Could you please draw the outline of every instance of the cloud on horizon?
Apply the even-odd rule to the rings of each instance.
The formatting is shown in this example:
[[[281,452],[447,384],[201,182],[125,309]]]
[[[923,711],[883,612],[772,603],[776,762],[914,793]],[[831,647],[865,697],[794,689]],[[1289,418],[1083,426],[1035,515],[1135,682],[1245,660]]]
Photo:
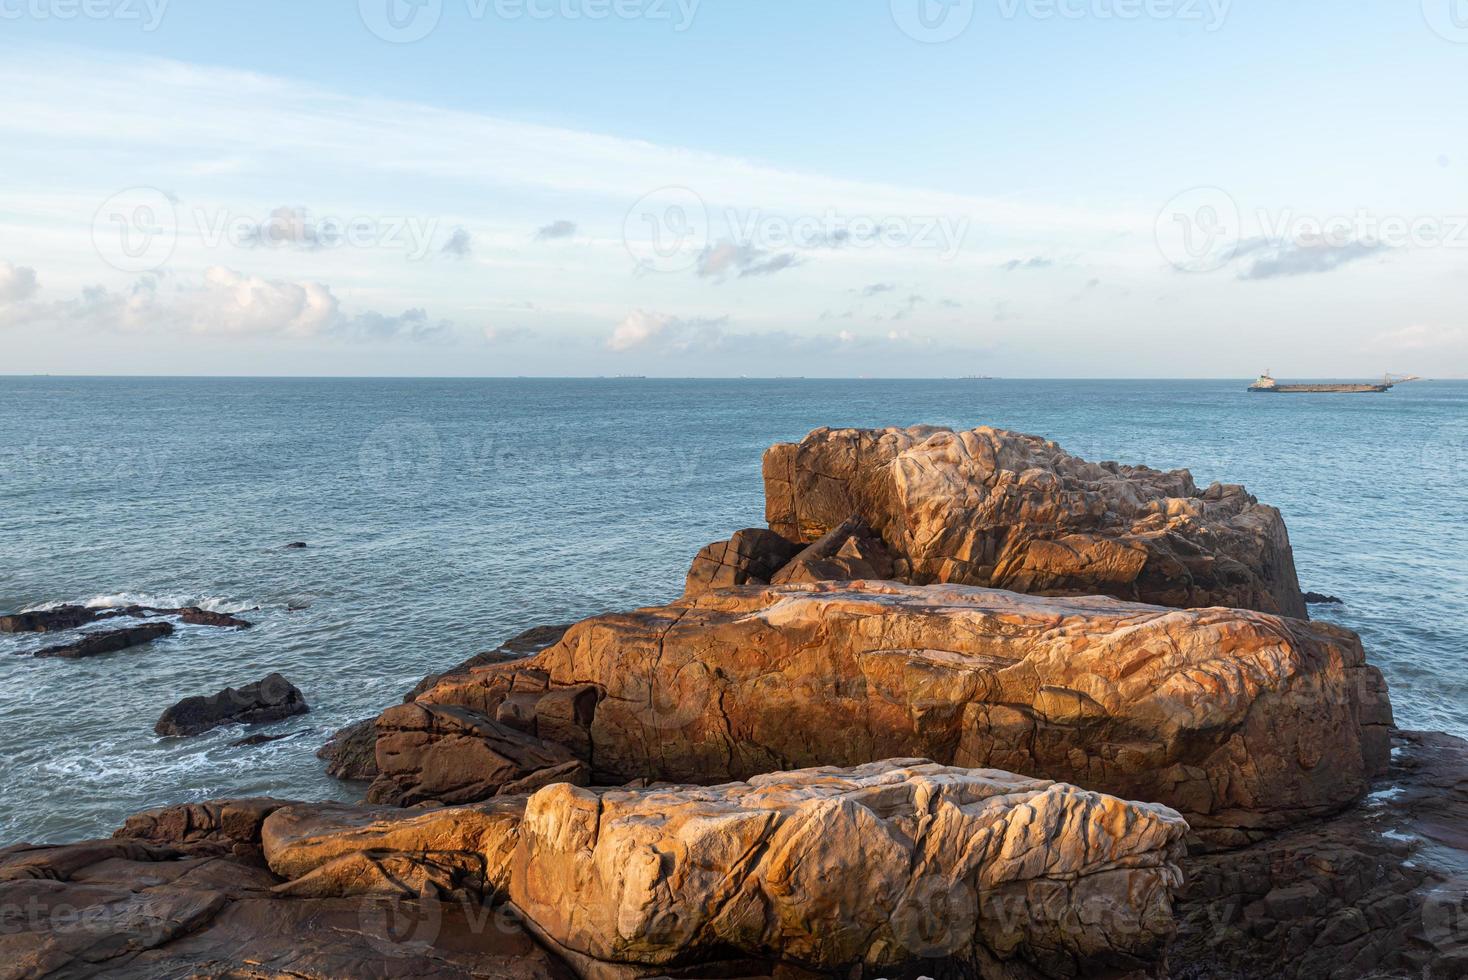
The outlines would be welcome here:
[[[459,227],[454,230],[451,236],[441,249],[441,253],[458,258],[468,258],[472,256],[473,250],[472,236],[466,229]]]
[[[578,229],[577,224],[568,220],[557,220],[542,227],[536,232],[535,241],[545,241],[567,239],[573,237]]]
[[[1255,256],[1238,273],[1239,280],[1252,281],[1319,274],[1332,271],[1348,263],[1391,251],[1391,247],[1380,242],[1358,241],[1337,245],[1292,241],[1280,242],[1261,237],[1242,241],[1233,253],[1232,261],[1237,262],[1250,256]]]
[[[706,247],[699,256],[696,269],[699,278],[713,278],[722,280],[735,273],[739,279],[773,275],[801,264],[803,260],[793,252],[773,254],[747,244],[739,245],[729,239],[725,239]]]
[[[0,306],[22,303],[30,299],[38,290],[38,282],[35,270],[30,267],[16,266],[7,261],[0,261]]]
[[[1055,265],[1055,261],[1038,255],[1025,260],[1021,259],[1013,259],[1000,265],[1001,270],[1013,272],[1021,269],[1034,270],[1050,268]]]
[[[450,322],[430,320],[425,310],[416,307],[395,315],[374,311],[346,314],[330,287],[318,282],[299,282],[250,276],[219,265],[207,269],[197,283],[167,282],[168,276],[145,274],[124,290],[111,290],[101,286],[86,287],[76,298],[44,303],[25,302],[36,290],[16,287],[0,291],[0,295],[22,295],[22,301],[8,300],[0,308],[0,322],[7,326],[64,325],[90,330],[136,334],[170,332],[232,338],[269,337],[362,341],[433,340],[448,336],[454,328]],[[0,285],[10,279],[34,286],[34,270],[23,269],[12,272],[0,265]]]

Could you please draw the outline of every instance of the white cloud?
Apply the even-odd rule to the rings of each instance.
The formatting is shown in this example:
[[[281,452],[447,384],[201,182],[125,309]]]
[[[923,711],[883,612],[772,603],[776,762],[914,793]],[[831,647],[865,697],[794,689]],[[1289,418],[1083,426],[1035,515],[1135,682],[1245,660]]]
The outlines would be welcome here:
[[[447,335],[453,328],[447,321],[432,321],[423,309],[410,309],[394,316],[370,310],[349,315],[342,312],[340,302],[329,287],[319,282],[278,280],[249,275],[221,266],[208,268],[199,282],[184,282],[152,275],[141,277],[123,291],[97,286],[86,288],[75,298],[31,305],[6,319],[9,325],[60,324],[88,330],[130,333],[182,333],[219,337],[268,337],[378,341],[391,340],[431,340]]]
[[[1254,255],[1237,274],[1241,280],[1259,280],[1325,273],[1351,262],[1390,251],[1390,247],[1379,242],[1356,241],[1339,244],[1285,241],[1278,242],[1263,238],[1248,239],[1239,244],[1232,257],[1236,260]]]
[[[606,345],[612,350],[619,352],[647,349],[685,351],[719,346],[724,337],[723,329],[728,318],[706,318],[684,319],[669,315],[640,310],[635,310],[627,315],[613,331]]]
[[[0,306],[22,303],[30,299],[36,292],[38,288],[37,276],[33,268],[22,266],[18,267],[6,261],[0,261]]]
[[[573,237],[577,231],[577,224],[568,220],[557,220],[540,228],[535,236],[537,241],[543,241],[565,239]]]
[[[458,258],[469,258],[473,252],[472,237],[468,231],[461,227],[455,229],[448,241],[443,245],[442,253]]]
[[[792,252],[773,254],[746,244],[741,246],[728,238],[706,247],[698,257],[697,274],[705,278],[724,278],[735,272],[741,278],[773,275],[800,264],[802,260]]]

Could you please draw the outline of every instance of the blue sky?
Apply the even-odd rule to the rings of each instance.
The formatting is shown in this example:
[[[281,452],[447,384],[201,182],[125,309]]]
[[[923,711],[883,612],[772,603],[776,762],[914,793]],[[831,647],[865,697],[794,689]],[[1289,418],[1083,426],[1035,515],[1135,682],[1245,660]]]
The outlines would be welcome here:
[[[1468,374],[1468,139],[1460,93],[1468,83],[1468,0],[417,0],[204,3],[199,0],[0,0],[0,74],[13,98],[0,121],[0,373],[101,373],[1171,376],[1366,375],[1391,370],[1445,376]]]

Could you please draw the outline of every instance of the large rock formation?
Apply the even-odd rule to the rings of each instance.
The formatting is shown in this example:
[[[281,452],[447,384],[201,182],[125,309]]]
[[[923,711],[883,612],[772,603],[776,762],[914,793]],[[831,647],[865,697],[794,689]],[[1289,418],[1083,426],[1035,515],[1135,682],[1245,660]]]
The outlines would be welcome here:
[[[853,769],[773,774],[709,789],[680,787],[659,791],[589,791],[560,784],[529,799],[510,878],[511,897],[533,927],[587,975],[663,976],[669,968],[701,966],[692,976],[744,976],[751,962],[775,961],[846,976],[859,964],[873,977],[918,961],[950,959],[992,977],[1097,975],[1102,969],[1135,969],[1156,960],[1172,933],[1172,892],[1182,881],[1177,865],[1187,825],[1164,807],[1133,804],[1066,786],[997,772],[954,770],[918,761],[891,761]],[[624,974],[588,970],[588,962],[628,967]]]
[[[1061,780],[1126,798],[1162,802],[1184,812],[1201,838],[1217,844],[1239,844],[1311,816],[1332,812],[1357,799],[1386,760],[1390,707],[1380,673],[1366,664],[1358,637],[1337,627],[1237,610],[1176,610],[1099,598],[1041,598],[970,587],[861,582],[723,590],[660,607],[594,618],[572,628],[560,643],[528,661],[484,667],[447,680],[419,696],[418,705],[459,705],[480,717],[512,720],[521,731],[572,749],[603,783],[644,777],[710,783],[817,765],[857,765],[888,758],[923,757],[961,766],[991,767]]]
[[[972,584],[1043,595],[1104,595],[1177,607],[1228,606],[1306,618],[1286,529],[1278,510],[1260,504],[1241,487],[1216,484],[1201,492],[1187,471],[1162,472],[1143,467],[1090,463],[1041,438],[988,428],[962,432],[921,426],[913,429],[851,430],[817,429],[798,444],[775,444],[763,457],[767,520],[772,531],[792,541],[815,542],[855,515],[873,527],[898,558],[896,576],[908,582]]]
[[[427,977],[750,977],[1039,977],[1154,967],[1174,931],[1173,907],[1186,824],[1170,810],[995,771],[956,771],[919,760],[896,760],[854,769],[781,773],[726,786],[591,791],[563,785],[491,803],[426,811],[260,800],[223,801],[150,811],[130,819],[114,840],[0,851],[0,976]]]

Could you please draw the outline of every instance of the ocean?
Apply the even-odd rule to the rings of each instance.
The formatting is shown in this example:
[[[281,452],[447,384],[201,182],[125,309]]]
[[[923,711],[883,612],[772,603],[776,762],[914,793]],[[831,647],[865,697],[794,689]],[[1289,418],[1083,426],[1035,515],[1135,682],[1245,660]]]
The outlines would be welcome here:
[[[698,548],[763,521],[760,457],[764,447],[821,426],[992,425],[1045,435],[1085,458],[1191,469],[1199,483],[1237,482],[1285,512],[1303,587],[1345,599],[1312,614],[1358,631],[1389,681],[1400,726],[1468,733],[1468,382],[1417,382],[1383,395],[1249,395],[1240,381],[482,380],[100,379],[0,377],[0,614],[60,603],[186,605],[236,612],[257,625],[244,633],[185,626],[161,642],[84,662],[18,656],[54,641],[54,636],[0,636],[0,842],[57,842],[110,833],[128,813],[154,805],[234,795],[354,800],[360,790],[325,777],[315,751],[334,728],[378,713],[419,680],[528,627],[673,599]],[[178,741],[153,737],[155,718],[178,698],[251,682],[278,670],[303,690],[313,712],[259,730],[294,737],[253,748],[230,748],[238,727]]]

